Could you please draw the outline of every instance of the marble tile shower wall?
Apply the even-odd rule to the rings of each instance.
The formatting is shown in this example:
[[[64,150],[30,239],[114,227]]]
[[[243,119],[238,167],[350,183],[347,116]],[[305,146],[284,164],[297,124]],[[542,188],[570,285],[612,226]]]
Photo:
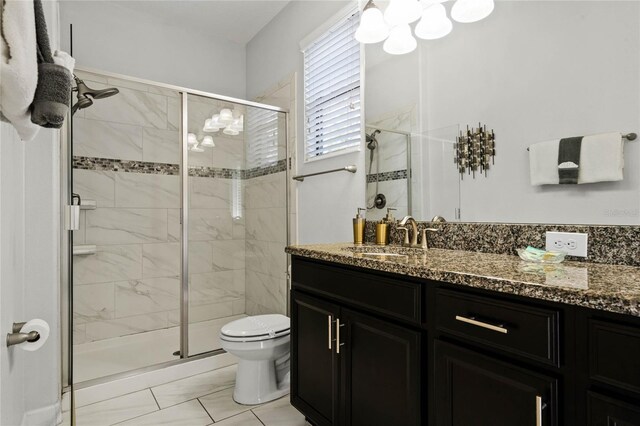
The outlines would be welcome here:
[[[245,181],[246,195],[246,314],[253,315],[267,313],[287,314],[287,283],[286,279],[287,257],[284,251],[287,241],[287,214],[289,218],[289,230],[291,241],[295,243],[297,236],[295,205],[297,201],[296,185],[290,185],[290,211],[286,212],[286,171],[281,171],[270,175],[251,178]],[[277,106],[296,112],[296,76],[292,74],[257,98],[258,102]],[[296,147],[296,130],[295,114],[290,114],[288,122],[289,147]],[[280,146],[278,159],[286,159],[286,140],[283,135],[278,141]],[[284,135],[284,118],[281,114],[279,121],[279,134]],[[295,152],[289,152],[289,158],[296,159]]]
[[[180,159],[179,134],[179,98],[177,93],[123,80],[80,72],[82,78],[95,87],[117,86],[122,94],[102,101],[98,111],[81,110],[74,119],[74,190],[86,200],[96,200],[97,209],[81,211],[81,230],[74,234],[74,244],[97,244],[97,254],[90,256],[75,256],[74,264],[74,344],[84,343],[179,325],[180,275],[180,175],[175,171]],[[189,152],[189,192],[190,206],[189,253],[190,323],[245,313],[286,313],[286,191],[284,117],[280,117],[279,162],[275,165],[246,170],[243,136],[214,135],[216,147],[200,153]],[[189,97],[189,131],[202,137],[201,127],[206,117],[223,107],[232,106],[203,98]],[[288,103],[294,86],[288,81],[279,86],[270,99],[272,104]],[[290,134],[294,134],[295,122],[289,119]]]
[[[193,323],[245,313],[245,231],[246,223],[243,172],[245,164],[244,132],[237,136],[225,136],[220,132],[214,134],[215,148],[204,148],[204,152],[189,152],[190,175],[189,180],[189,288],[190,292],[189,307],[189,322]],[[200,141],[204,135],[202,129],[205,120],[226,107],[245,113],[242,107],[190,95],[188,103],[188,131],[197,135]],[[225,178],[209,172],[222,169],[239,172],[233,178]]]
[[[97,203],[97,209],[81,211],[81,230],[74,234],[74,244],[96,244],[96,255],[74,257],[74,344],[88,342],[179,325],[180,275],[180,175],[165,172],[180,161],[179,128],[179,99],[177,93],[145,85],[98,75],[82,73],[82,78],[93,87],[117,86],[120,90],[120,95],[95,103],[91,108],[79,112],[74,118],[74,156],[119,160],[118,164],[154,163],[166,165],[153,172],[120,167],[98,170],[74,169],[74,192]],[[240,180],[193,176],[189,178],[191,222],[189,232],[190,247],[189,260],[191,297],[190,320],[194,322],[244,313],[244,219],[232,219],[232,197],[243,184]],[[205,168],[242,169],[244,150],[242,137],[216,138],[216,156],[211,149],[190,157],[190,164]],[[192,122],[196,123],[204,108],[204,103],[190,102]]]
[[[129,172],[119,168],[100,170],[79,169],[77,163],[74,170],[74,191],[85,200],[96,200],[96,210],[83,210],[81,214],[81,230],[74,233],[74,244],[96,244],[96,255],[74,256],[74,344],[162,328],[177,323],[179,308],[180,243],[179,238],[180,175]],[[130,164],[141,162],[177,164],[180,158],[178,127],[179,117],[178,94],[164,89],[99,75],[79,72],[79,76],[91,86],[99,88],[115,86],[121,91],[117,96],[97,101],[89,108],[81,110],[74,116],[74,156],[120,160]]]

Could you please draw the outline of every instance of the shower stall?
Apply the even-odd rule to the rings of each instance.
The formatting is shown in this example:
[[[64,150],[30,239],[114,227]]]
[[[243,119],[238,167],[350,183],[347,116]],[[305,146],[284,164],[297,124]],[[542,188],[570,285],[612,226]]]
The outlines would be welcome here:
[[[224,324],[244,316],[266,313],[287,314],[287,256],[283,250],[288,242],[287,111],[281,108],[93,70],[78,70],[78,101],[85,102],[77,108],[63,141],[64,179],[63,204],[70,213],[78,212],[77,226],[67,234],[63,275],[69,283],[64,297],[67,307],[66,383],[84,386],[144,369],[178,363],[195,356],[214,355],[223,352],[217,335]],[[110,93],[109,98],[97,96],[91,105],[91,93]]]

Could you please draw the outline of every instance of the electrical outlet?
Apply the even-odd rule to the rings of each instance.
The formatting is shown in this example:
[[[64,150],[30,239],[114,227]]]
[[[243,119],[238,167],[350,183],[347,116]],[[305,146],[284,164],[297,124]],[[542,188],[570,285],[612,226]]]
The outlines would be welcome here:
[[[587,257],[588,239],[588,235],[584,233],[547,232],[546,233],[546,250],[551,251],[563,251],[572,256],[583,257]]]

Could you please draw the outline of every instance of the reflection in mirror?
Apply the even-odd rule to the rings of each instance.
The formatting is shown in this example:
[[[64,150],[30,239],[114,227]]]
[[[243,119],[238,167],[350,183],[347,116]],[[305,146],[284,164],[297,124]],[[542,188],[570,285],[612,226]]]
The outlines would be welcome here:
[[[420,40],[415,52],[400,56],[385,54],[380,43],[365,46],[366,63],[365,108],[367,125],[411,133],[410,171],[412,216],[425,221],[438,214],[448,221],[640,225],[640,145],[638,141],[624,143],[624,168],[622,181],[567,185],[531,185],[528,147],[537,143],[571,137],[613,132],[640,132],[640,1],[497,1],[493,13],[481,22],[456,25],[450,34],[439,40]],[[488,174],[460,180],[454,161],[453,145],[460,129],[476,125],[480,121],[496,132],[496,162]],[[400,194],[385,194],[390,208],[389,200],[401,200]],[[444,3],[450,16],[451,4]],[[368,188],[367,197],[371,197],[373,189]]]
[[[411,175],[410,161],[411,156],[410,133],[397,130],[388,130],[378,126],[366,126],[366,156],[365,160],[367,181],[366,189],[367,199],[367,219],[372,220],[381,220],[387,212],[386,208],[396,208],[394,215],[401,217],[412,213],[411,181],[407,178]]]

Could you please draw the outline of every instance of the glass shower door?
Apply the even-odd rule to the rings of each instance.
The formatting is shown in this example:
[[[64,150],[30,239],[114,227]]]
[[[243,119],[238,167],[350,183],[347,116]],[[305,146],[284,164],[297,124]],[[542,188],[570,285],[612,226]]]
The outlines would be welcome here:
[[[286,313],[286,255],[284,251],[287,224],[285,165],[286,149],[285,114],[273,111],[190,94],[187,101],[188,157],[188,356],[221,349],[219,335],[221,327],[233,320],[259,313]]]
[[[76,74],[91,88],[117,87],[120,93],[109,98],[96,100],[90,107],[78,110],[73,118],[73,192],[79,195],[81,206],[80,230],[73,232],[73,320],[74,382],[78,383],[177,359],[173,354],[179,348],[180,300],[180,180],[180,93],[156,86],[78,70]]]

